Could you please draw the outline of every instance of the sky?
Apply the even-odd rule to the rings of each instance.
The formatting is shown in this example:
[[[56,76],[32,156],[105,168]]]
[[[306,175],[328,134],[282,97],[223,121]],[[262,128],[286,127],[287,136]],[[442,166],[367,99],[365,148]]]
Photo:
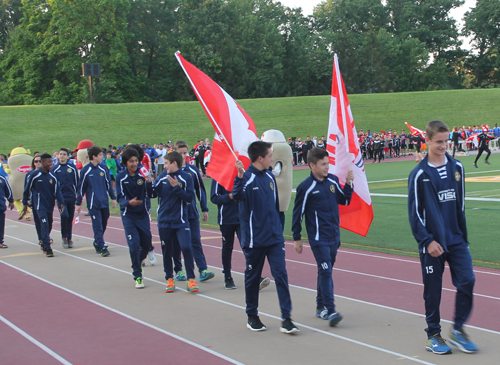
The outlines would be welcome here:
[[[287,6],[292,8],[301,7],[304,15],[312,15],[313,9],[315,6],[322,2],[322,0],[279,0],[283,5]],[[457,9],[452,10],[451,16],[460,22],[460,28],[462,24],[461,18],[462,19],[466,11],[475,6],[477,0],[466,0],[463,6]],[[470,47],[468,39],[463,38],[463,47],[469,49]],[[278,0],[273,0],[277,2]]]

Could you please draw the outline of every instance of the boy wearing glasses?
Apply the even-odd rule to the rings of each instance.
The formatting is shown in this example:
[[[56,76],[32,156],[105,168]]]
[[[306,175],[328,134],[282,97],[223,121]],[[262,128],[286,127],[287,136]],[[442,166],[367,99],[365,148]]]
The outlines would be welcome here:
[[[102,148],[96,146],[88,147],[88,154],[90,162],[82,168],[80,175],[80,180],[78,184],[76,204],[76,211],[80,214],[83,195],[86,195],[87,205],[92,221],[92,226],[94,234],[94,247],[97,253],[104,257],[109,256],[110,254],[104,241],[104,233],[106,229],[108,219],[110,214],[109,209],[109,201],[108,194],[112,201],[112,209],[116,208],[116,197],[110,182],[111,180],[109,171],[102,163],[104,155]]]
[[[58,154],[58,164],[51,169],[58,179],[58,183],[65,201],[66,207],[66,214],[61,215],[61,226],[62,244],[63,248],[73,248],[72,233],[72,225],[75,209],[76,195],[76,191],[79,179],[77,169],[72,163],[68,163],[71,157],[69,149],[61,148]]]

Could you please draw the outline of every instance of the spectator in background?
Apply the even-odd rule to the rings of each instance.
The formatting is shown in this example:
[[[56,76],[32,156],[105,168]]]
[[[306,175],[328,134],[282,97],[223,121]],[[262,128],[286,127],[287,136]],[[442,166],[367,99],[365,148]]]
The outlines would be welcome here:
[[[159,175],[163,172],[164,168],[164,157],[167,153],[167,151],[162,143],[160,143],[158,149],[156,150],[157,156],[158,154],[157,165],[158,166],[157,171],[158,175]]]

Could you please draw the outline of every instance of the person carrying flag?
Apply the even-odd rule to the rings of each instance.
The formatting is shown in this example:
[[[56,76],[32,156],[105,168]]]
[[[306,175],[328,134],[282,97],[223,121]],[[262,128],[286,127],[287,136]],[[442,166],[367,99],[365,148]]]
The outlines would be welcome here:
[[[343,319],[342,315],[336,311],[334,300],[334,287],[332,277],[332,272],[340,242],[339,215],[338,205],[349,205],[353,190],[352,182],[354,178],[353,172],[349,170],[345,179],[346,185],[342,187],[337,176],[329,173],[329,164],[328,151],[315,147],[308,153],[307,160],[312,173],[296,188],[296,197],[293,212],[292,229],[295,249],[300,255],[303,251],[303,244],[301,240],[302,220],[305,215],[308,239],[318,267],[316,307],[316,317],[329,321],[331,328]]]

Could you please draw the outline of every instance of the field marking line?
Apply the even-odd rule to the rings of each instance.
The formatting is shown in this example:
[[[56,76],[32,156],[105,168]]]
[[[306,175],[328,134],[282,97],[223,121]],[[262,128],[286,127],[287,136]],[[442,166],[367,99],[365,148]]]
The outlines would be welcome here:
[[[54,351],[49,348],[45,345],[11,322],[1,315],[0,316],[0,321],[1,321],[25,338],[45,352],[57,360],[61,363],[67,365],[72,365],[72,363],[68,361]],[[4,263],[1,259],[0,262]],[[10,266],[10,264],[6,264]]]
[[[34,274],[25,270],[10,264],[0,259],[0,263],[1,263],[39,280],[78,297],[128,319],[150,328],[159,332],[165,334],[218,357],[227,361],[233,364],[244,365],[243,363],[228,357],[215,351],[200,345],[194,342],[172,333],[161,328],[148,323],[118,310],[80,294],[72,290],[59,285]],[[102,266],[122,272],[126,272],[123,270],[117,269],[110,266],[101,264],[100,266]],[[79,257],[56,250],[53,250],[59,253],[76,258]],[[83,259],[85,261],[97,264],[96,262],[92,262],[91,260]],[[71,363],[67,362],[65,364],[71,365]],[[26,242],[31,244],[30,242],[24,241]]]
[[[398,179],[383,180],[377,181],[368,181],[369,184],[372,183],[392,182],[397,181],[401,181],[408,180],[408,178],[400,178]],[[467,175],[476,174],[480,174],[496,172],[500,172],[500,170],[490,170],[492,171],[487,171],[467,172]]]
[[[20,268],[0,260],[0,262],[31,276],[65,291],[115,313],[163,333],[171,336],[180,340],[226,360],[234,364],[243,364],[216,352],[167,331],[124,313],[69,289],[52,282]],[[329,332],[322,329],[295,322],[298,326],[333,337],[348,342],[377,351],[423,364],[431,365],[435,364],[406,355],[350,338]],[[55,249],[52,251],[74,258],[126,274],[131,275],[127,271],[97,262],[76,256]],[[203,294],[195,294],[198,296],[210,300],[239,309],[245,310],[245,307],[223,300]],[[258,314],[281,321],[281,318],[264,312]],[[33,245],[38,245],[19,238],[5,235],[11,238]],[[150,281],[165,286],[164,282],[159,281],[151,278],[145,277]],[[176,290],[187,292],[187,289],[176,288]]]

